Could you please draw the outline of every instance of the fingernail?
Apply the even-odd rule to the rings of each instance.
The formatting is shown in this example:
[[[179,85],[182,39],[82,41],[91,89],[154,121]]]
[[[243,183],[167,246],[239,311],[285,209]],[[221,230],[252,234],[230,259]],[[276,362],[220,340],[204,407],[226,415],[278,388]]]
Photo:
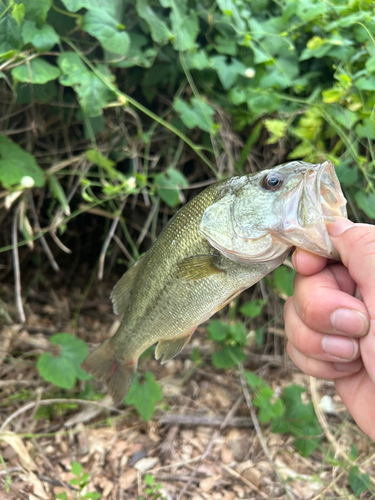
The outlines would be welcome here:
[[[352,335],[361,336],[366,334],[369,328],[369,324],[367,318],[359,311],[341,308],[334,311],[333,312],[330,317],[330,321],[333,329],[338,333],[342,333]]]
[[[345,232],[349,228],[354,226],[354,223],[348,219],[347,219],[343,217],[337,217],[336,222],[328,223],[326,225],[328,232],[331,236],[339,236]]]
[[[358,359],[349,363],[339,363],[341,362],[334,363],[334,366],[337,371],[343,372],[354,373],[359,371],[362,367],[362,362],[361,358]]]
[[[336,337],[332,335],[326,335],[322,341],[322,348],[325,353],[340,359],[349,361],[355,358],[358,352],[358,343],[353,339],[340,337]]]

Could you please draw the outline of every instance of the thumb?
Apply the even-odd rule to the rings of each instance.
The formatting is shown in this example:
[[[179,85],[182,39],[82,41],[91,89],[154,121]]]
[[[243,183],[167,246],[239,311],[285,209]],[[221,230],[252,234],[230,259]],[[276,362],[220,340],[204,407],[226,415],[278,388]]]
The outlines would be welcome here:
[[[329,233],[333,244],[339,254],[343,264],[349,271],[349,273],[358,286],[364,301],[368,308],[371,316],[371,308],[374,307],[375,301],[375,226],[367,224],[355,224],[348,219],[339,217],[336,222],[327,224],[327,229]]]

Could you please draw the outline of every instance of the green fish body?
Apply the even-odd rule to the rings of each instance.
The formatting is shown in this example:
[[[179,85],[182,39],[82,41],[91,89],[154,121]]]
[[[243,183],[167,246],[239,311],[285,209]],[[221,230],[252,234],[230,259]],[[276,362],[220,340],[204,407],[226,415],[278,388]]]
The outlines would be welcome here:
[[[155,357],[165,363],[181,351],[198,325],[207,320],[240,293],[257,282],[283,262],[294,243],[291,233],[295,233],[305,247],[328,257],[335,257],[322,218],[345,214],[345,203],[331,164],[325,167],[295,162],[274,169],[221,181],[207,188],[179,210],[169,222],[151,248],[117,283],[111,295],[115,313],[124,314],[120,327],[114,336],[107,340],[84,361],[82,367],[108,384],[109,391],[115,402],[121,401],[129,390],[136,368],[139,356],[150,346],[157,343]],[[314,183],[319,173],[326,176],[326,184],[319,179],[319,186],[326,185],[326,193],[324,200],[319,187],[319,200],[304,200],[304,190],[312,188],[306,184],[306,176],[314,177]],[[280,222],[280,209],[274,202],[281,199],[281,206],[290,205],[292,196],[297,198],[294,208],[288,208],[287,216],[290,220]],[[304,244],[305,232],[310,230],[312,238]],[[279,190],[274,185],[280,176],[282,180]],[[316,227],[319,223],[322,227],[317,232]],[[271,186],[264,184],[270,179]],[[323,212],[324,202],[328,208]],[[297,223],[299,227],[288,227]],[[302,227],[305,221],[308,227]]]

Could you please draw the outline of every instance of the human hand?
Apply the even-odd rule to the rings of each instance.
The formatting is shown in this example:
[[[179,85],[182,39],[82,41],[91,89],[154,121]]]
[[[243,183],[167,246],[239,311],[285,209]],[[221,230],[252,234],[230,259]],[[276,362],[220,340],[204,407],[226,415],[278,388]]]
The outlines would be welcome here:
[[[309,253],[300,249],[295,250],[292,259],[297,272],[294,283],[294,294],[286,303],[284,309],[285,326],[288,339],[288,353],[295,364],[304,372],[315,377],[333,379],[338,393],[359,427],[371,438],[375,441],[375,226],[364,224],[355,224],[345,218],[338,218],[336,222],[328,225],[328,230],[333,244],[340,255],[342,263],[327,264],[327,259]],[[364,301],[355,297],[357,287]]]

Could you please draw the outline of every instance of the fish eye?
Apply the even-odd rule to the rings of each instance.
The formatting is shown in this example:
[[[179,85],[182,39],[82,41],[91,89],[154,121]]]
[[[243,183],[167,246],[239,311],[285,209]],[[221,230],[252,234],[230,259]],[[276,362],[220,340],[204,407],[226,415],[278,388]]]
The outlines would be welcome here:
[[[269,174],[263,179],[262,186],[263,188],[271,191],[275,191],[279,189],[282,186],[284,178],[281,174],[277,172],[274,172]]]

